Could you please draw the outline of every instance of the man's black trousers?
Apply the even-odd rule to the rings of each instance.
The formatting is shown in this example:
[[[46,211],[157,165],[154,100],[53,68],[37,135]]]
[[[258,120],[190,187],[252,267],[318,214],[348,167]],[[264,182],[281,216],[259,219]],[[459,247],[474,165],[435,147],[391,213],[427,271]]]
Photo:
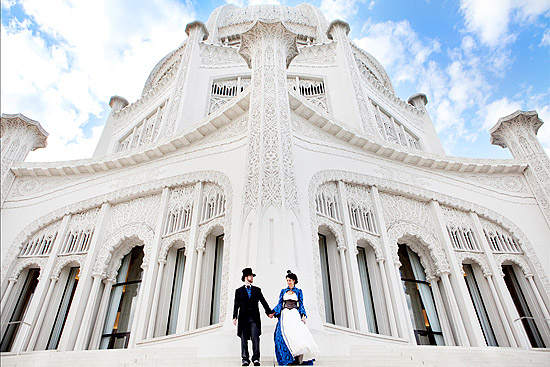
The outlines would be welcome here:
[[[252,343],[252,361],[260,361],[259,332],[260,332],[255,321],[250,317],[249,317],[246,325],[241,336],[241,355],[243,361],[250,361],[249,356],[248,345],[248,341],[247,336],[250,336]]]

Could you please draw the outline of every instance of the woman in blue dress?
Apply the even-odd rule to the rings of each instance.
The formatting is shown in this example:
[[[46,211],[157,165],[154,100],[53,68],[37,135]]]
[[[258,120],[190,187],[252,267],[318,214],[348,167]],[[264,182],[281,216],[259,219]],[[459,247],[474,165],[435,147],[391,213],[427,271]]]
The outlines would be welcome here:
[[[273,310],[278,320],[274,335],[275,352],[279,366],[284,366],[294,364],[312,365],[318,352],[318,347],[305,323],[307,317],[303,302],[303,293],[301,289],[294,287],[298,282],[297,275],[288,270],[286,275],[287,287],[281,290],[278,304]]]

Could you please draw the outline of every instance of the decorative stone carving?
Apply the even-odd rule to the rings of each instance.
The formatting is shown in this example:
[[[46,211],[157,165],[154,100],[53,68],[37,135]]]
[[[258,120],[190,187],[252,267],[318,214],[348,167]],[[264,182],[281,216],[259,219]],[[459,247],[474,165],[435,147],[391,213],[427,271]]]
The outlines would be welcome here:
[[[1,129],[0,141],[1,139],[1,153],[0,176],[1,189],[0,206],[2,206],[15,179],[15,177],[10,169],[14,162],[22,162],[27,156],[29,152],[38,148],[46,146],[46,139],[48,134],[37,121],[32,120],[21,114],[2,114],[0,123]]]
[[[165,236],[162,239],[157,262],[166,261],[167,255],[171,247],[180,242],[184,244],[185,248],[185,256],[188,252],[189,236],[189,230],[184,230],[186,231],[179,232]]]
[[[62,256],[57,258],[56,263],[51,275],[51,279],[58,279],[62,270],[67,266],[73,266],[77,265],[78,267],[82,268],[86,258],[86,255],[80,254],[81,255],[76,255]]]
[[[319,186],[315,199],[315,204],[316,212],[325,216],[331,218],[339,223],[343,222],[342,221],[342,205],[339,201],[339,195],[337,186],[335,182],[328,182]]]
[[[65,254],[79,252],[87,252],[90,243],[94,232],[96,223],[101,208],[95,208],[84,212],[72,215],[68,226],[66,236],[61,240],[63,241],[60,250],[60,254]]]
[[[457,252],[456,257],[459,265],[460,265],[461,269],[465,260],[471,260],[479,265],[482,271],[484,276],[491,276],[492,274],[485,255],[484,254],[468,252]]]
[[[201,140],[197,145],[200,146],[215,143],[219,143],[235,137],[243,135],[247,132],[249,123],[248,122],[248,116],[247,114],[230,123],[226,126],[211,134],[207,137]]]
[[[201,66],[216,66],[239,65],[245,65],[245,61],[243,59],[238,53],[238,48],[234,47],[219,45],[209,44],[202,42],[198,45],[200,46],[201,62]]]
[[[489,187],[494,188],[501,190],[510,192],[523,193],[529,193],[528,187],[526,186],[524,177],[518,176],[503,175],[501,176],[495,175],[485,176],[481,174],[475,175],[458,176],[457,178],[462,179],[466,182],[475,182]]]
[[[208,114],[213,112],[228,102],[232,100],[246,89],[250,84],[250,77],[237,77],[230,79],[214,80],[212,83],[210,93],[210,99],[208,105]]]
[[[328,42],[328,43],[299,47],[299,52],[298,56],[294,59],[293,64],[297,66],[301,65],[305,65],[309,66],[313,65],[325,67],[330,66],[336,66],[336,51],[335,42]]]
[[[325,170],[317,173],[311,178],[309,190],[310,213],[314,213],[315,209],[314,196],[317,191],[317,187],[325,182],[337,180],[370,186],[376,186],[381,190],[385,189],[414,197],[420,197],[428,200],[432,199],[437,201],[441,204],[455,207],[465,211],[471,211],[490,219],[504,228],[508,228],[511,234],[517,238],[522,245],[525,254],[530,260],[534,267],[537,275],[544,287],[545,292],[550,296],[550,282],[539,260],[537,255],[527,237],[516,224],[500,214],[475,203],[467,201],[443,194],[428,190],[421,186],[417,186],[411,183],[416,181],[401,182],[386,178],[382,178],[353,172],[334,170]],[[316,223],[312,222],[311,232],[315,233],[316,227]],[[313,214],[311,218],[316,218]]]
[[[294,90],[307,100],[311,104],[327,113],[329,112],[329,105],[326,92],[324,80],[320,80],[309,78],[304,78],[296,77],[294,78],[288,78],[288,84],[290,89]]]
[[[18,260],[13,269],[9,278],[11,280],[17,281],[21,272],[25,269],[34,265],[36,267],[40,269],[39,279],[46,262],[47,258],[23,258]]]
[[[538,130],[543,123],[536,111],[517,111],[509,116],[499,119],[496,125],[490,129],[491,137],[491,143],[500,146],[504,148],[509,147],[512,154],[515,158],[523,158],[528,161],[529,166],[524,173],[534,195],[550,226],[550,160],[542,146],[536,137]]]
[[[497,264],[501,270],[501,276],[504,276],[504,273],[502,271],[502,266],[506,262],[510,262],[514,263],[520,267],[526,277],[534,276],[526,260],[524,255],[512,254],[499,254],[495,256]]]
[[[19,254],[20,257],[37,256],[47,255],[50,253],[59,231],[61,221],[57,221],[47,226],[43,227],[24,243]]]
[[[60,188],[69,183],[74,182],[74,180],[66,178],[56,178],[52,179],[40,178],[39,179],[23,177],[19,177],[15,184],[15,188],[11,193],[10,197],[22,197],[35,195],[44,192],[48,191],[55,188]]]
[[[493,252],[522,253],[521,245],[506,229],[490,220],[486,218],[480,217],[481,222],[485,236]]]
[[[243,209],[244,217],[259,204],[262,211],[271,206],[281,210],[284,198],[285,207],[298,212],[298,200],[294,172],[290,131],[291,126],[287,92],[285,69],[297,54],[296,36],[280,23],[267,23],[258,21],[247,31],[241,35],[241,45],[239,51],[253,70],[250,112],[249,143],[247,157],[247,174],[244,194],[245,202]],[[257,201],[257,197],[261,198],[260,204]]]
[[[384,256],[381,242],[379,237],[368,233],[362,232],[353,229],[354,241],[355,246],[360,242],[365,242],[374,250],[376,257],[377,261],[385,260],[385,256]]]
[[[96,258],[93,273],[109,279],[115,279],[123,258],[134,246],[144,245],[144,256],[142,266],[144,268],[148,265],[148,261],[154,236],[154,230],[145,224],[137,223],[132,223],[121,228],[110,236],[103,244]]]

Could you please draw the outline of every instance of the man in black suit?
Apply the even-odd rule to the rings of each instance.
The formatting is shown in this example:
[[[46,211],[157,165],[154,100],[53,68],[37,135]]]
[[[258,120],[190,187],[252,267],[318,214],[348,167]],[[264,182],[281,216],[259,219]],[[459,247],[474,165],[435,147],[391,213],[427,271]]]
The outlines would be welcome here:
[[[252,359],[254,366],[260,366],[260,356],[259,337],[261,334],[261,322],[258,303],[260,301],[269,318],[272,318],[274,313],[267,303],[259,287],[252,286],[255,274],[254,275],[251,268],[246,268],[242,270],[242,274],[241,280],[246,284],[236,289],[235,294],[233,317],[233,321],[234,325],[238,325],[237,334],[241,339],[241,348],[242,366],[248,366],[250,363],[248,347],[248,340],[251,339],[253,352]]]

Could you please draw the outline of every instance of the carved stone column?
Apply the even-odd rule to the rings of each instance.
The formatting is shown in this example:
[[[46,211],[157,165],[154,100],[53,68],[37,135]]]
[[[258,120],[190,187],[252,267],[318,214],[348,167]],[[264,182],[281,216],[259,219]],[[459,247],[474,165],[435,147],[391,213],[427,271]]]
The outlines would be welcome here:
[[[536,111],[518,111],[508,116],[499,119],[496,125],[489,130],[491,137],[491,143],[509,149],[514,158],[524,159],[527,160],[528,166],[524,172],[525,176],[549,226],[550,226],[550,160],[536,136],[538,130],[543,123]]]
[[[58,350],[63,351],[71,350],[75,349],[77,339],[80,339],[78,347],[85,350],[87,347],[90,327],[89,329],[84,320],[88,319],[87,313],[95,313],[95,304],[88,302],[89,297],[95,297],[91,291],[93,287],[94,280],[94,276],[100,276],[100,280],[105,277],[105,274],[95,274],[93,268],[96,257],[99,252],[105,233],[105,229],[109,220],[111,205],[110,203],[104,203],[97,218],[94,234],[91,241],[86,259],[80,271],[80,277],[67,318],[66,325],[60,339]],[[86,335],[86,340],[81,339]]]
[[[1,162],[0,167],[0,184],[1,188],[0,201],[0,207],[2,207],[12,184],[16,177],[10,169],[13,163],[24,161],[29,152],[46,146],[46,139],[48,134],[42,127],[39,122],[32,120],[21,114],[2,114],[0,122],[2,129],[2,135],[0,138]]]
[[[347,81],[349,88],[353,88],[354,102],[351,106],[354,110],[354,120],[359,122],[359,128],[366,134],[372,136],[376,135],[375,123],[370,110],[370,103],[362,82],[359,70],[356,63],[347,35],[350,30],[349,24],[340,20],[335,20],[329,26],[327,33],[329,39],[333,39],[337,44],[337,57],[339,60],[338,64],[343,65],[344,71],[343,75],[347,77]]]
[[[173,90],[170,95],[166,112],[161,121],[161,135],[168,135],[173,133],[179,129],[182,125],[186,116],[185,102],[194,103],[194,101],[189,94],[196,93],[188,79],[194,76],[187,70],[196,70],[193,65],[197,66],[200,61],[200,55],[199,42],[208,38],[208,32],[204,24],[198,20],[187,25],[185,30],[188,36],[186,43],[185,48],[181,57]]]
[[[160,209],[155,229],[155,234],[148,264],[147,271],[144,271],[139,293],[138,298],[138,303],[136,307],[136,316],[134,318],[129,341],[129,346],[135,346],[135,343],[142,340],[146,337],[147,329],[149,325],[149,318],[155,318],[156,314],[150,313],[153,301],[153,295],[155,291],[157,277],[156,273],[162,271],[157,260],[159,253],[165,221],[167,214],[168,202],[170,198],[170,188],[164,187],[161,198]]]
[[[246,61],[252,70],[249,128],[249,133],[243,206],[243,226],[252,222],[251,230],[257,235],[257,248],[249,249],[257,256],[251,256],[251,266],[259,265],[272,267],[283,252],[293,253],[290,221],[299,219],[299,207],[292,152],[290,109],[288,98],[286,69],[292,60],[298,53],[295,34],[289,31],[282,22],[269,23],[257,20],[250,29],[241,35],[241,45],[239,53]],[[286,260],[279,265],[288,265]]]
[[[52,245],[52,249],[48,258],[45,266],[40,272],[39,281],[24,317],[23,321],[31,325],[29,334],[25,335],[21,339],[21,333],[18,334],[14,342],[14,346],[21,345],[21,350],[27,350],[32,333],[34,333],[36,329],[37,320],[42,309],[48,305],[44,303],[50,284],[50,280],[61,245],[67,233],[68,226],[71,218],[70,213],[63,218],[58,235]],[[16,346],[11,350],[19,350]]]
[[[115,119],[114,114],[118,112],[122,109],[128,106],[129,102],[124,98],[116,95],[111,97],[109,104],[111,110],[108,117],[97,145],[93,155],[93,157],[98,157],[106,155],[113,152],[109,150],[110,144],[112,150],[111,140],[115,127]]]

